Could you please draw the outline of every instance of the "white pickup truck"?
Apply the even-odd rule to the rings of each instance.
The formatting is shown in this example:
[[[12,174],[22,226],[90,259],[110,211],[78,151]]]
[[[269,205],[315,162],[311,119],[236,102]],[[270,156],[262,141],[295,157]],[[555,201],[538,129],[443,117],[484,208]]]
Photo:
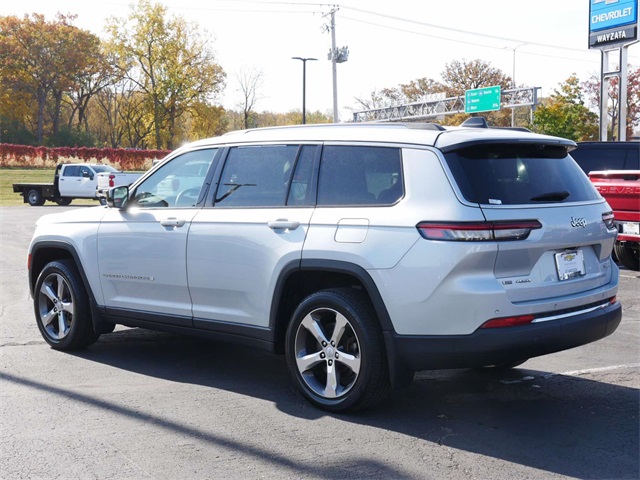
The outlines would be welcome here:
[[[115,172],[105,172],[97,174],[96,197],[102,205],[106,205],[106,196],[109,189],[118,186],[129,186],[142,176],[142,173],[136,173],[113,171]]]
[[[69,205],[73,199],[79,198],[100,200],[101,204],[105,204],[106,200],[103,195],[99,195],[99,185],[105,191],[114,186],[120,186],[129,185],[142,175],[135,173],[123,173],[108,165],[88,164],[58,164],[55,171],[53,183],[41,183],[29,184],[21,183],[13,184],[13,191],[22,195],[25,203],[29,203],[32,206],[41,206],[48,200],[63,206]]]

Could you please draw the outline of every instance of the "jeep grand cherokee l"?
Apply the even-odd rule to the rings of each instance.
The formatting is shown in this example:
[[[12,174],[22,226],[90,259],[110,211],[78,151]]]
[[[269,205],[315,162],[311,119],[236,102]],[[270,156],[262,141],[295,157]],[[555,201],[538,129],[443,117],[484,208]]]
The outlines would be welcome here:
[[[610,255],[616,236],[611,209],[569,155],[573,141],[523,132],[477,128],[448,128],[427,124],[358,124],[271,128],[236,132],[182,146],[131,186],[111,189],[107,205],[41,217],[29,249],[29,278],[37,323],[44,338],[54,349],[67,350],[88,346],[117,324],[206,336],[285,354],[293,383],[311,404],[330,411],[354,410],[377,403],[393,388],[408,383],[416,370],[491,366],[512,367],[534,357],[586,344],[611,334],[621,321],[621,306],[616,300],[619,272]]]

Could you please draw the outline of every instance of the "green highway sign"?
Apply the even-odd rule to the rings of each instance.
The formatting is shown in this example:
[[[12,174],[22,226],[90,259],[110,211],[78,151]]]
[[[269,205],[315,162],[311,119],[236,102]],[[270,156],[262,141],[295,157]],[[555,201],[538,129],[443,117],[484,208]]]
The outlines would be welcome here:
[[[501,86],[494,86],[476,89],[468,90],[465,91],[465,113],[473,113],[499,110],[501,102]]]

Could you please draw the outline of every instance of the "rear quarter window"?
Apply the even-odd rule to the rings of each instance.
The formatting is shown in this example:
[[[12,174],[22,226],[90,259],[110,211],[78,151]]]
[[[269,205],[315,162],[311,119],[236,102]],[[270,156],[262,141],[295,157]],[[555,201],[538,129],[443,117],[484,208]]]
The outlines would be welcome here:
[[[402,197],[404,191],[402,178],[401,161],[401,152],[399,148],[366,146],[326,146],[323,151],[319,177],[318,206],[380,205],[392,205]]]
[[[493,144],[471,146],[445,154],[446,160],[465,199],[470,202],[481,204],[507,205],[537,204],[590,201],[599,199],[597,192],[587,177],[569,155],[564,147],[535,144]]]

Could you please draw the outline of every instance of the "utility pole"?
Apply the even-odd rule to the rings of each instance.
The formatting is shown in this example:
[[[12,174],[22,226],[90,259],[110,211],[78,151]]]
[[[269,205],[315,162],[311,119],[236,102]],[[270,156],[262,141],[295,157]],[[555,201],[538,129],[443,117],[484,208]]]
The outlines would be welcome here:
[[[336,51],[335,19],[335,14],[338,8],[339,7],[335,7],[330,11],[331,18],[330,22],[331,38],[332,42],[331,49],[332,73],[333,85],[333,119],[334,123],[338,123],[338,111],[337,88],[337,74]]]
[[[326,29],[330,30],[332,43],[328,58],[332,63],[333,93],[333,120],[335,124],[339,122],[337,90],[337,64],[347,62],[349,53],[348,47],[337,48],[336,45],[335,22],[335,14],[339,9],[339,5],[334,5],[328,15],[330,15],[330,24]]]

